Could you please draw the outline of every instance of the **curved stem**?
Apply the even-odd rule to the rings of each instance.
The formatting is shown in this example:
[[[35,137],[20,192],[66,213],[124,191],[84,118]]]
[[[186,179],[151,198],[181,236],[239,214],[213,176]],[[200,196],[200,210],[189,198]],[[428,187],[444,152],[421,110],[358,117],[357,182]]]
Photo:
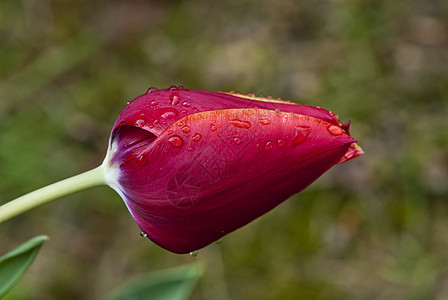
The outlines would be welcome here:
[[[92,187],[106,184],[105,179],[105,168],[104,164],[96,168],[74,176],[41,188],[15,199],[0,206],[0,223],[36,207],[61,197],[67,195]]]

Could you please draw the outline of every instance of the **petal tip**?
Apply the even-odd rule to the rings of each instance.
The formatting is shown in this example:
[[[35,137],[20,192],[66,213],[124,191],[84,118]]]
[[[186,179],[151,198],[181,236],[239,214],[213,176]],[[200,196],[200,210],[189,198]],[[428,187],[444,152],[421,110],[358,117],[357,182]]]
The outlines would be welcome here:
[[[360,156],[364,154],[364,152],[360,146],[356,143],[352,143],[347,151],[337,163],[338,164],[345,162]]]

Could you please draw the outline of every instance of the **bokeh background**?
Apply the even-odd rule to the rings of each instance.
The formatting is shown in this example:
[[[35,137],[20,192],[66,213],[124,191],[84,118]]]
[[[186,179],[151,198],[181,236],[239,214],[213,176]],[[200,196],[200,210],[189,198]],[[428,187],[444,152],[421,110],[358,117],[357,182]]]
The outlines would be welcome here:
[[[444,0],[325,0],[135,1],[1,0],[0,5],[0,199],[2,203],[37,188],[100,165],[105,153],[109,132],[116,116],[126,103],[152,86],[164,88],[174,84],[196,89],[250,92],[260,96],[270,95],[310,105],[318,105],[338,113],[343,121],[352,120],[351,132],[366,152],[364,156],[334,168],[305,190],[258,220],[224,238],[221,244],[202,249],[197,257],[172,254],[141,238],[137,227],[118,195],[104,186],[68,196],[0,225],[0,252],[4,253],[36,234],[46,234],[50,236],[31,269],[6,299],[99,299],[115,287],[135,277],[152,271],[199,261],[205,266],[205,275],[194,292],[193,299],[448,299],[448,3]]]

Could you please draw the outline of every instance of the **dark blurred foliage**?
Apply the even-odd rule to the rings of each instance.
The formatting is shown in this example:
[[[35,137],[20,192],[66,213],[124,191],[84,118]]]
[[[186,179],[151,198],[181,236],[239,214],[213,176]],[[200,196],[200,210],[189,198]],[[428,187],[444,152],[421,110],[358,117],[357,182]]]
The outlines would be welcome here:
[[[0,200],[5,202],[29,191],[99,165],[105,153],[109,132],[116,116],[126,103],[152,86],[164,88],[174,84],[192,88],[211,90],[237,90],[262,96],[270,95],[311,105],[319,105],[338,113],[343,121],[352,120],[351,132],[366,152],[364,156],[334,168],[306,190],[255,222],[226,237],[221,244],[202,249],[197,257],[171,254],[140,237],[138,229],[118,195],[106,187],[90,189],[37,209],[0,225],[0,249],[2,254],[34,235],[45,234],[50,236],[33,266],[7,299],[98,299],[113,288],[138,275],[198,260],[205,264],[206,274],[192,299],[448,299],[448,100],[448,2],[441,0],[422,1],[388,0],[327,0],[135,1],[1,0],[0,8]]]

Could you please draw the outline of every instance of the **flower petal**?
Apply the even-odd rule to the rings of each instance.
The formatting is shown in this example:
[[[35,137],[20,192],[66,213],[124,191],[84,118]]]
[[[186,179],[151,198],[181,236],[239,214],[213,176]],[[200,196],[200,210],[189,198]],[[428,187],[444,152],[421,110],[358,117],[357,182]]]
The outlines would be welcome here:
[[[207,92],[199,93],[195,91],[181,96],[190,95],[189,101],[195,105],[218,107],[223,110],[213,110],[191,114],[171,124],[155,138],[144,136],[142,144],[129,150],[113,163],[119,170],[116,186],[141,229],[146,232],[149,238],[162,247],[175,253],[187,253],[201,248],[244,225],[267,212],[295,193],[305,188],[332,166],[340,161],[356,141],[348,135],[342,127],[333,121],[300,114],[255,108],[235,109],[222,109],[229,103],[213,104],[207,99],[211,97],[216,101],[225,96]],[[122,135],[117,133],[113,146],[121,150]],[[226,101],[236,106],[240,105],[238,97],[227,96]],[[129,126],[130,134],[140,137],[141,129]],[[294,104],[280,104],[282,109],[299,106]]]
[[[119,127],[128,125],[138,127],[146,130],[157,136],[158,136],[172,124],[188,115],[201,112],[228,109],[233,109],[256,108],[281,111],[307,115],[338,125],[343,124],[337,120],[337,115],[321,108],[297,104],[292,102],[235,94],[186,89],[180,87],[178,88],[174,86],[168,89],[162,89],[158,90],[153,88],[149,89],[147,93],[138,97],[129,103],[123,110],[118,117],[114,125],[112,132],[114,133]]]

